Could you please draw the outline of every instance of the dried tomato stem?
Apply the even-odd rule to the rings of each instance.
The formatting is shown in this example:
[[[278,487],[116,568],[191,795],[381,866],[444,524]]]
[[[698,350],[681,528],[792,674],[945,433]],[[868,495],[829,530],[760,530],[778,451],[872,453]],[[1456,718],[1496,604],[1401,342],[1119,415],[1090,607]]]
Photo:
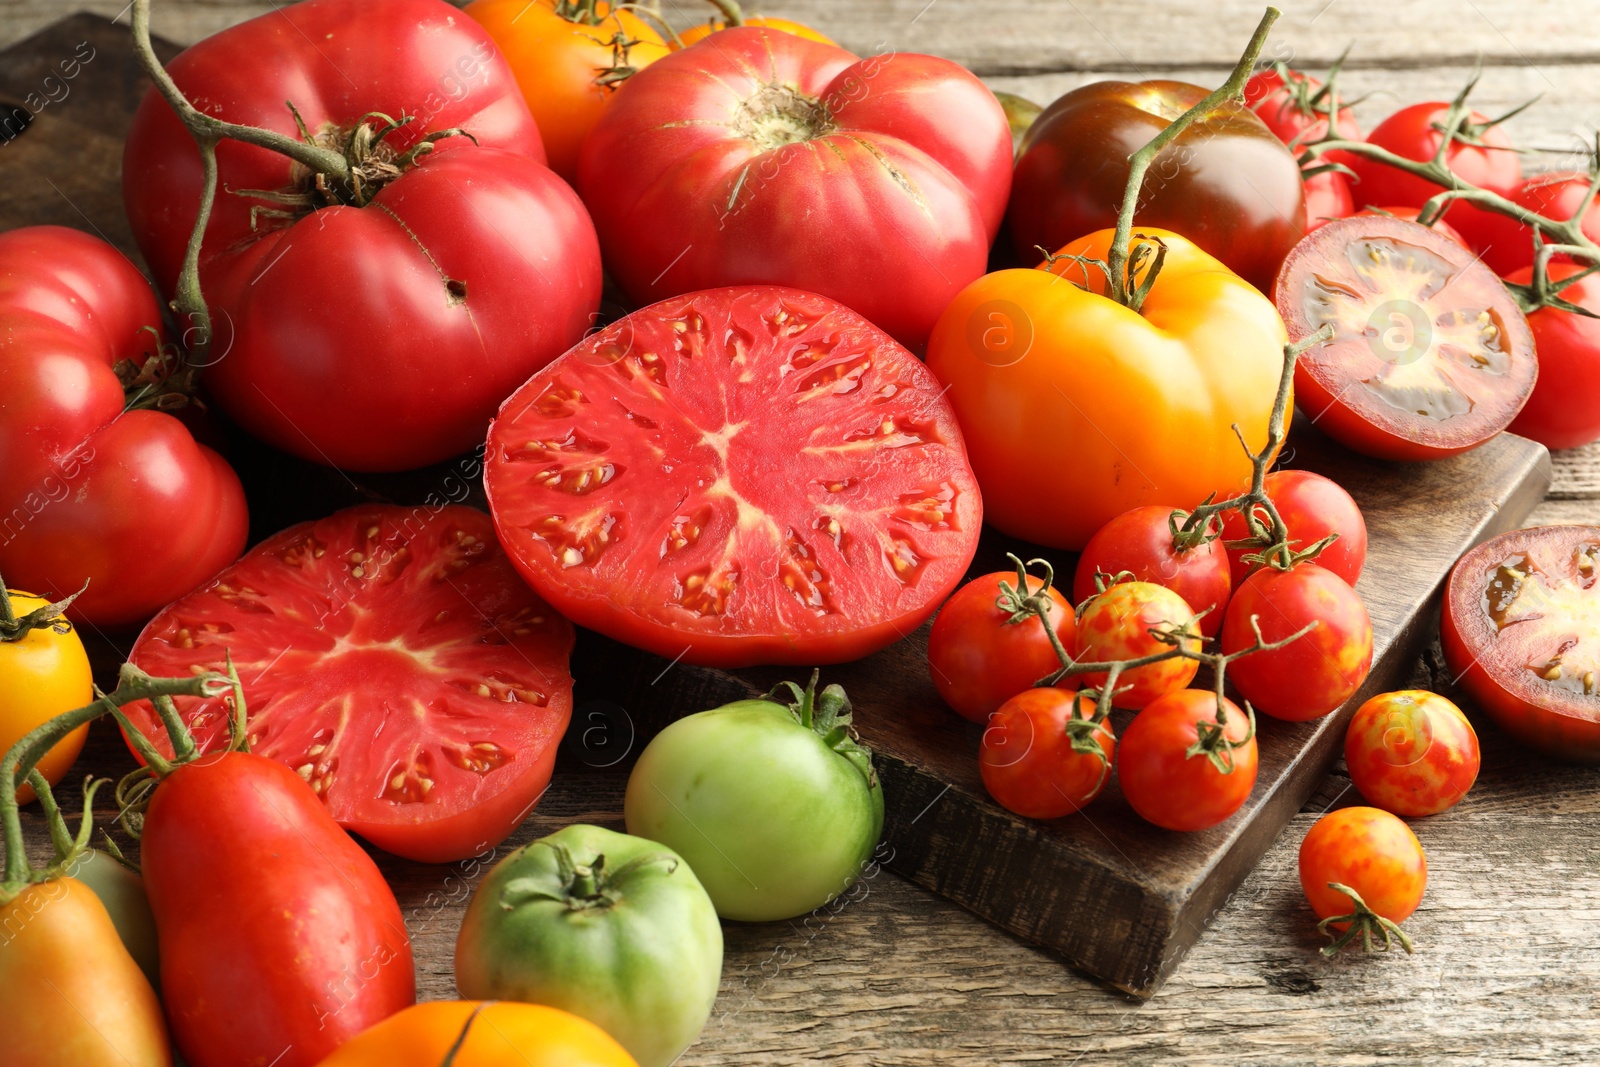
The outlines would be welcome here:
[[[87,589],[88,581],[76,592],[59,601],[47,603],[19,618],[11,601],[11,592],[0,577],[0,643],[19,641],[32,631],[38,629],[50,629],[61,635],[71,632],[71,625],[64,617],[65,610]]]

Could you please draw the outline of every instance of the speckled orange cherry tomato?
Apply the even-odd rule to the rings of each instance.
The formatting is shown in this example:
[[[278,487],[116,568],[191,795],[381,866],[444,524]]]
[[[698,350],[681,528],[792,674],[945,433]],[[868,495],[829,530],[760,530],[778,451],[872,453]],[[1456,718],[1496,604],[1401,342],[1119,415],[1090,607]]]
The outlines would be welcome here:
[[[1199,631],[1191,609],[1177,593],[1151,582],[1129,581],[1114,585],[1080,605],[1074,657],[1079,662],[1099,662],[1136,659],[1162,652],[1174,647],[1151,636],[1151,629],[1181,631],[1193,636],[1183,641],[1184,648],[1199,651]],[[1186,688],[1197,674],[1198,662],[1181,656],[1128,670],[1117,676],[1113,701],[1116,706],[1136,710],[1169,693]],[[1106,673],[1082,674],[1080,683],[1088,689],[1106,685]]]
[[[1396,924],[1411,916],[1423,898],[1427,877],[1427,863],[1421,844],[1407,825],[1393,814],[1371,807],[1349,807],[1324,815],[1304,838],[1299,853],[1299,873],[1303,889],[1315,913],[1322,919],[1352,914],[1354,901],[1346,894],[1329,886],[1330,881],[1357,891],[1369,909]]]
[[[1459,803],[1474,783],[1480,769],[1480,751],[1475,731],[1456,705],[1442,696],[1419,689],[1381,694],[1365,702],[1350,721],[1345,740],[1345,758],[1352,782],[1364,797],[1375,806],[1400,816],[1425,816],[1439,813]]]

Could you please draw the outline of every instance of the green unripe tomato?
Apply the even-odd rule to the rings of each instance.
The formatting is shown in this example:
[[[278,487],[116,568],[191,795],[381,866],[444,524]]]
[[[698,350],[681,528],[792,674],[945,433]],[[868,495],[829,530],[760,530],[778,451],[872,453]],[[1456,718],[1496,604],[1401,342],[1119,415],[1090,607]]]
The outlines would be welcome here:
[[[882,792],[867,749],[852,738],[849,702],[836,684],[816,695],[814,674],[808,690],[786,683],[797,699],[789,706],[770,698],[740,701],[683,718],[656,735],[641,755],[628,781],[624,809],[628,832],[666,844],[687,859],[723,918],[747,921],[775,921],[810,913],[850,887],[870,860],[882,832],[884,812]]]
[[[719,988],[723,946],[722,932],[713,905],[687,862],[660,843],[577,823],[518,849],[493,867],[471,899],[458,936],[455,960],[457,988],[469,1000],[514,1000],[559,1008],[595,1023],[623,1045],[642,1067],[667,1067],[693,1042],[708,1018]]]

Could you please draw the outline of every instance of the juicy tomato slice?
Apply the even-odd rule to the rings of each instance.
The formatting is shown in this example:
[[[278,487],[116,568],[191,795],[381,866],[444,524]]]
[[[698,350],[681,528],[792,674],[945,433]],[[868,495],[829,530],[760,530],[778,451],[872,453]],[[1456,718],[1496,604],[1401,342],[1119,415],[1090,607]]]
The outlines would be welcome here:
[[[199,669],[222,670],[230,652],[247,695],[250,751],[285,763],[308,781],[340,824],[390,852],[426,862],[447,862],[475,854],[505,838],[526,816],[550,781],[556,750],[570,717],[573,628],[521,582],[497,544],[489,517],[469,507],[363,506],[290,528],[263,542],[205,586],[166,608],[142,632],[129,659],[153,675],[184,675]],[[203,751],[228,744],[230,711],[221,699],[179,698],[178,707]],[[171,748],[150,705],[129,705],[129,717],[165,752]]]
[[[1476,547],[1457,563],[1446,586],[1441,637],[1446,660],[1468,694],[1507,731],[1531,747],[1562,759],[1600,763],[1600,554],[1600,526],[1555,526],[1512,531]]]
[[[706,290],[654,304],[595,334],[534,377],[504,404],[489,436],[485,483],[500,538],[528,583],[577,623],[661,655],[713,666],[837,662],[858,658],[905,636],[927,619],[961,579],[977,547],[982,507],[959,427],[934,375],[890,337],[838,302],[798,290],[763,286]]]
[[[1400,219],[1378,216],[1344,219],[1321,227],[1292,250],[1277,279],[1274,298],[1293,342],[1301,340],[1331,322],[1336,336],[1302,354],[1296,373],[1296,401],[1303,411],[1329,434],[1355,450],[1380,458],[1399,460],[1437,459],[1480,445],[1509,425],[1530,395],[1537,373],[1532,336],[1524,315],[1496,276],[1465,248],[1432,229]]]

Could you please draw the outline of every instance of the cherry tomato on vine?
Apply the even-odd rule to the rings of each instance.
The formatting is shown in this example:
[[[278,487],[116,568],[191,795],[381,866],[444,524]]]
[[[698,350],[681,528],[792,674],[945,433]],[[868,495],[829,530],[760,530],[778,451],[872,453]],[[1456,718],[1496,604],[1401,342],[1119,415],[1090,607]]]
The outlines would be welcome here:
[[[596,1025],[558,1008],[507,1001],[433,1001],[409,1007],[355,1036],[322,1061],[317,1067],[441,1067],[448,1059],[452,1067],[639,1067],[623,1047]]]
[[[1073,598],[1081,603],[1096,594],[1096,572],[1109,575],[1130,572],[1135,580],[1157,584],[1175,592],[1201,616],[1198,623],[1201,635],[1213,638],[1220,629],[1224,609],[1232,588],[1227,554],[1220,540],[1211,540],[1180,550],[1174,550],[1173,523],[1180,529],[1189,515],[1180,509],[1161,505],[1147,505],[1119,514],[1094,534],[1080,555],[1073,582]]]
[[[1416,207],[1387,206],[1385,207],[1368,207],[1350,213],[1350,217],[1376,217],[1383,216],[1417,222],[1422,210]],[[1433,222],[1429,228],[1447,237],[1463,247],[1469,247],[1466,240],[1457,229],[1441,218]]]
[[[1530,312],[1528,320],[1538,355],[1539,375],[1529,400],[1509,426],[1509,431],[1538,441],[1553,449],[1577,448],[1600,439],[1600,389],[1593,386],[1600,378],[1600,319],[1549,306]],[[1572,282],[1558,291],[1559,298],[1589,311],[1593,315],[1600,315],[1600,278],[1591,275]],[[1551,282],[1559,282],[1581,273],[1585,268],[1573,263],[1550,263],[1548,272]],[[1531,266],[1511,273],[1507,281],[1526,285],[1533,279]]]
[[[1346,731],[1344,754],[1352,783],[1371,804],[1394,814],[1409,817],[1437,814],[1459,803],[1476,779],[1481,761],[1476,733],[1460,710],[1450,700],[1428,691],[1401,691],[1377,695],[1358,708]]]
[[[1347,217],[1354,213],[1354,202],[1350,181],[1346,175],[1336,172],[1325,172],[1305,179],[1305,188],[1307,223],[1307,233],[1311,232],[1332,221]]]
[[[928,656],[932,681],[946,703],[967,719],[983,723],[1010,698],[1034,686],[1035,682],[1061,668],[1060,658],[1035,610],[1005,610],[997,605],[1002,598],[1016,605],[1019,573],[1012,571],[987,574],[963,585],[940,609],[928,636]],[[1072,606],[1052,585],[1045,597],[1054,630],[1063,648],[1070,654],[1076,640],[1076,622]],[[1038,597],[1045,580],[1028,574],[1025,597]],[[1060,683],[1062,689],[1076,689],[1077,681],[1069,676]]]
[[[1298,552],[1334,533],[1338,538],[1315,558],[1317,563],[1354,586],[1364,566],[1368,541],[1366,525],[1358,505],[1340,485],[1322,475],[1303,470],[1280,470],[1268,474],[1263,485],[1288,529],[1291,547]],[[1243,556],[1258,553],[1259,547],[1227,549],[1235,588],[1257,566],[1243,562]],[[1249,526],[1237,510],[1225,514],[1222,539],[1228,541],[1249,539]],[[1255,515],[1265,525],[1271,526],[1264,512],[1258,509]]]
[[[1306,721],[1336,710],[1362,685],[1370,670],[1373,652],[1371,621],[1361,599],[1341,577],[1311,561],[1302,561],[1285,571],[1269,565],[1254,572],[1236,589],[1228,608],[1221,634],[1221,651],[1230,654],[1251,646],[1257,640],[1250,619],[1257,618],[1262,638],[1269,643],[1283,640],[1314,623],[1310,631],[1282,648],[1251,653],[1228,665],[1227,678],[1257,710],[1286,721]]]
[[[1329,124],[1326,115],[1312,106],[1312,97],[1324,87],[1319,79],[1298,71],[1290,71],[1287,82],[1278,70],[1269,68],[1257,72],[1245,83],[1244,101],[1285,145],[1297,148],[1327,138]],[[1361,141],[1365,138],[1352,110],[1342,105],[1337,114],[1336,132],[1340,140]],[[1337,153],[1336,161],[1347,161],[1349,156]]]
[[[1572,171],[1556,171],[1530,175],[1509,197],[1514,203],[1553,220],[1571,219],[1584,204],[1590,182],[1588,174]],[[1536,256],[1532,228],[1513,218],[1497,213],[1486,212],[1477,232],[1484,261],[1499,275],[1509,276],[1524,268],[1532,268]],[[1600,204],[1590,204],[1579,227],[1590,240],[1600,242]],[[1568,262],[1568,256],[1558,255],[1552,257],[1552,262]]]
[[[990,719],[979,748],[979,770],[987,791],[1003,808],[1028,818],[1055,819],[1081,809],[1101,793],[1116,753],[1116,741],[1109,722],[1092,722],[1097,707],[1093,698],[1052,688],[1024,690],[1006,701]]]
[[[775,30],[825,44],[836,45],[834,40],[810,27],[788,19],[761,15],[743,17],[737,25]],[[697,23],[679,32],[679,37],[684,47],[694,44],[717,32],[730,28],[725,20],[712,19],[706,22]]]
[[[1225,697],[1219,706],[1214,692],[1188,689],[1172,692],[1149,704],[1136,715],[1120,739],[1116,765],[1121,789],[1137,815],[1167,830],[1193,832],[1216,826],[1234,814],[1248,799],[1257,777],[1258,748],[1247,713]],[[1204,739],[1210,750],[1190,753]]]
[[[1101,662],[1140,658],[1172,649],[1175,645],[1157,640],[1149,631],[1153,629],[1185,633],[1181,646],[1193,652],[1200,649],[1199,631],[1192,609],[1177,593],[1151,582],[1123,580],[1079,605],[1077,631],[1073,657],[1078,662]],[[1114,684],[1113,705],[1138,710],[1157,698],[1188,686],[1198,671],[1198,661],[1181,656],[1122,671]],[[1088,673],[1077,676],[1081,685],[1094,688],[1106,684],[1108,673]]]
[[[1356,806],[1339,809],[1322,816],[1304,838],[1299,850],[1298,867],[1302,888],[1315,914],[1322,919],[1360,914],[1351,896],[1328,885],[1332,881],[1358,893],[1364,905],[1381,918],[1397,925],[1411,915],[1422,901],[1427,881],[1427,862],[1422,848],[1411,828],[1394,815],[1376,808]],[[1345,930],[1349,923],[1332,924],[1335,930]]]
[[[6,751],[27,734],[59,714],[86,705],[95,698],[90,664],[78,632],[59,614],[54,620],[40,619],[41,625],[23,628],[19,621],[16,634],[8,633],[9,627],[0,618],[0,754]],[[87,735],[87,725],[80,727],[52,747],[35,765],[51,785],[58,784],[81,752]],[[9,616],[19,620],[51,603],[41,598],[0,588],[0,596],[9,601]],[[16,791],[19,804],[34,800],[34,789],[24,782]]]

